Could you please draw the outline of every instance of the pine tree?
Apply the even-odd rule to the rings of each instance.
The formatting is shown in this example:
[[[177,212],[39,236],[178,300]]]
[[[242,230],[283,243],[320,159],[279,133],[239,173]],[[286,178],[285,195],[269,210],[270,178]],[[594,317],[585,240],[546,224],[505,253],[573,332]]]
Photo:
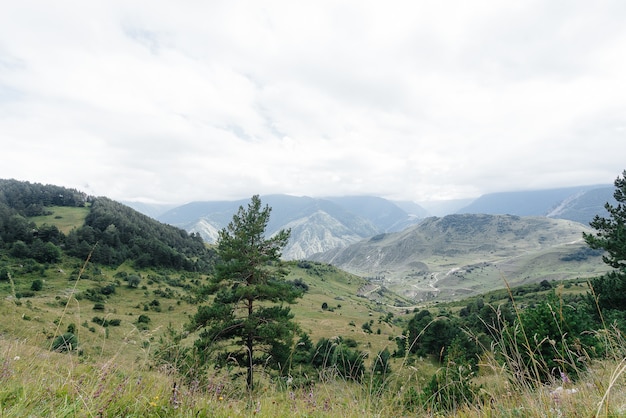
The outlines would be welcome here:
[[[217,247],[219,257],[211,285],[212,291],[216,292],[211,304],[199,307],[192,324],[203,329],[195,345],[207,360],[209,356],[215,356],[219,360],[236,360],[238,364],[247,369],[247,389],[252,390],[254,386],[254,366],[260,364],[267,365],[275,369],[282,370],[288,362],[292,340],[297,328],[289,307],[283,303],[294,303],[295,299],[302,296],[302,291],[283,279],[287,272],[281,265],[280,256],[289,239],[290,230],[282,230],[267,239],[264,235],[272,209],[268,206],[262,208],[259,196],[254,195],[246,210],[242,205],[230,224],[219,232]]]
[[[590,225],[596,230],[595,234],[582,233],[586,243],[593,249],[604,249],[606,253],[603,257],[604,262],[615,269],[603,276],[592,280],[591,283],[595,297],[588,298],[591,308],[595,311],[596,306],[603,310],[626,311],[626,170],[624,170],[621,177],[617,178],[614,183],[615,187],[614,197],[618,204],[614,206],[607,202],[605,207],[611,218],[606,218],[596,215]],[[622,324],[626,324],[626,317],[621,313],[614,319],[621,319]]]
[[[621,179],[619,176],[614,183],[616,189],[614,193],[614,198],[618,203],[616,207],[607,202],[604,206],[610,215],[610,218],[604,218],[596,215],[589,225],[596,230],[596,234],[583,234],[585,240],[590,247],[594,249],[603,249],[609,254],[602,257],[604,262],[614,268],[626,271],[626,170],[624,170]]]

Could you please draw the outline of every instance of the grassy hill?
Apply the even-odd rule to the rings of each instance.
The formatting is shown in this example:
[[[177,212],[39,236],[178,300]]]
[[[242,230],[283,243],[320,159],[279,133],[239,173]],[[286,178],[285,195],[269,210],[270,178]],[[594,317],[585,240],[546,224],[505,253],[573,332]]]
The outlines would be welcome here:
[[[282,390],[264,376],[258,391],[250,398],[227,372],[211,371],[212,379],[196,387],[153,359],[154,354],[165,345],[171,344],[170,330],[179,330],[197,307],[192,294],[205,278],[199,273],[169,271],[137,270],[127,263],[114,269],[67,259],[60,263],[29,272],[2,256],[16,270],[12,281],[0,281],[0,398],[0,410],[4,416],[285,416],[414,416],[408,399],[428,387],[430,377],[442,367],[429,359],[401,358],[392,360],[393,375],[382,385],[371,379],[359,384],[328,376],[311,387]],[[291,262],[289,280],[301,279],[310,288],[293,309],[296,320],[314,339],[338,336],[354,339],[359,349],[369,354],[368,363],[375,353],[385,348],[392,350],[407,321],[413,314],[413,308],[394,309],[389,306],[409,302],[387,291],[373,290],[369,281],[321,263]],[[482,385],[482,393],[494,401],[459,407],[454,416],[491,416],[512,410],[516,414],[551,415],[553,410],[566,416],[584,411],[587,416],[603,404],[618,415],[626,401],[621,380],[613,379],[624,370],[618,362],[610,359],[600,362],[578,381],[565,387],[578,392],[557,392],[558,382],[541,391],[509,383],[503,369],[496,367],[498,362],[485,356],[473,381]],[[520,307],[541,301],[549,291],[535,284],[483,294],[481,299],[496,306],[507,301],[512,293]],[[73,324],[79,341],[79,351],[73,354],[50,352],[51,342]],[[476,301],[467,299],[461,302],[431,306],[432,312],[456,312]],[[587,291],[585,281],[562,284],[559,291],[582,295]],[[136,288],[128,286],[129,275],[139,275],[142,279]],[[193,333],[176,344],[189,347],[195,338]],[[43,280],[42,290],[30,291],[34,280]],[[116,292],[106,295],[96,291],[112,285]],[[362,325],[371,321],[373,333],[364,332]],[[94,294],[103,296],[103,303],[89,300]],[[105,327],[94,321],[97,317],[110,323]],[[613,391],[609,402],[601,400],[609,391]],[[626,347],[619,338],[616,347]],[[377,300],[367,299],[364,295],[377,296]]]
[[[316,255],[314,259],[330,263],[355,274],[377,279],[395,292],[418,301],[438,300],[442,301],[474,295],[504,287],[507,280],[512,286],[545,280],[561,280],[596,276],[608,271],[598,252],[589,251],[582,240],[582,232],[591,230],[577,222],[541,217],[523,217],[507,215],[476,215],[466,214],[427,219],[420,224],[397,233],[382,234],[344,248]]]

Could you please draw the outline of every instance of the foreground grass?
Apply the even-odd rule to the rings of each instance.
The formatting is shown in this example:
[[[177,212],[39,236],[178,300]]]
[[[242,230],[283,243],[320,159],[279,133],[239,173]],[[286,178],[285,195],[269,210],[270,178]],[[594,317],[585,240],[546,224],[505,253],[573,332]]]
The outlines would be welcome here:
[[[424,371],[419,364],[400,364],[388,380],[378,385],[367,381],[360,385],[330,378],[307,388],[278,389],[266,380],[252,396],[247,394],[241,385],[224,375],[216,375],[202,384],[181,384],[175,374],[138,365],[134,367],[117,363],[116,357],[85,360],[78,355],[55,353],[42,349],[29,341],[12,339],[5,336],[0,338],[0,417],[44,416],[67,417],[106,417],[110,416],[145,417],[234,417],[258,416],[277,417],[328,417],[447,416],[470,417],[553,417],[626,416],[626,396],[623,373],[626,367],[620,359],[608,359],[597,362],[574,383],[555,382],[535,389],[510,380],[506,372],[489,359],[485,359],[475,380],[481,384],[481,400],[438,415],[427,404],[416,410],[406,409],[406,396],[411,387],[420,392],[424,384]]]

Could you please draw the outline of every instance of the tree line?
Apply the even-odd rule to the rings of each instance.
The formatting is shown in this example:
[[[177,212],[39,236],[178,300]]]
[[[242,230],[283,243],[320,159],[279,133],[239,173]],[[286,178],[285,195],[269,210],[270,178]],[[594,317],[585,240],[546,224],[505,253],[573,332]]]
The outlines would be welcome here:
[[[10,180],[0,180],[0,245],[14,257],[35,260],[41,263],[54,263],[60,261],[62,254],[83,259],[90,256],[93,262],[114,267],[128,260],[132,260],[138,268],[159,267],[191,271],[210,272],[214,263],[215,252],[206,246],[198,234],[190,234],[182,229],[163,224],[124,205],[104,197],[91,197],[72,189]],[[88,207],[89,212],[83,225],[78,226],[65,235],[54,225],[36,225],[29,217],[51,214],[51,206]]]

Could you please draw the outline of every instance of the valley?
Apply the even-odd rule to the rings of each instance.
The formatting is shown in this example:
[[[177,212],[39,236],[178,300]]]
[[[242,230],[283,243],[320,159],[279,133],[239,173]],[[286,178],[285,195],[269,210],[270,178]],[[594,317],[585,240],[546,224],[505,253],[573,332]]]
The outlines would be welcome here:
[[[370,278],[393,291],[419,303],[450,300],[472,296],[509,285],[513,286],[539,282],[543,280],[554,281],[597,276],[607,271],[607,266],[603,263],[599,253],[590,251],[582,241],[582,232],[590,230],[577,222],[536,217],[522,217],[506,215],[450,215],[443,218],[431,218],[402,232],[382,235],[343,248],[312,256],[316,260],[330,263],[350,272]]]

